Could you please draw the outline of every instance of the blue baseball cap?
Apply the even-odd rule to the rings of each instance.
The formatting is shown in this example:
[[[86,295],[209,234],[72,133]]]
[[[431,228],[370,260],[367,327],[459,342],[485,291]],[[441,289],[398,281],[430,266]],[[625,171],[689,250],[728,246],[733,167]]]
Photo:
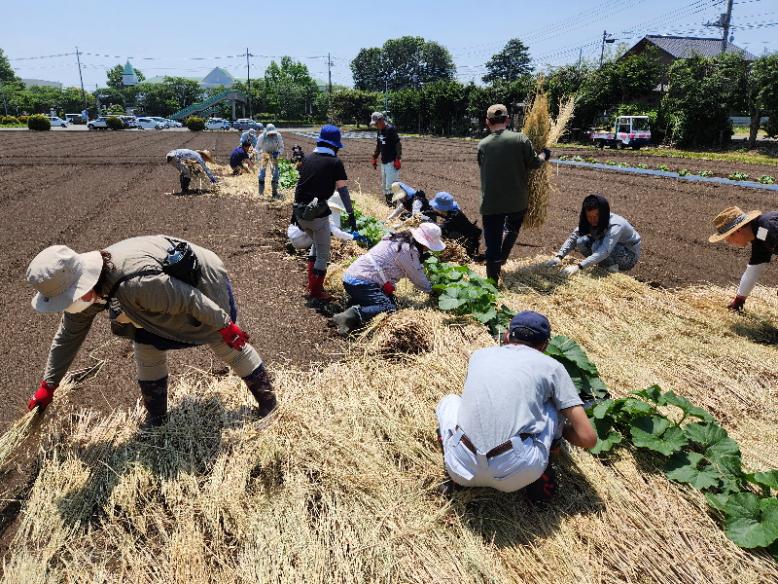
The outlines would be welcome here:
[[[341,133],[338,127],[334,125],[328,124],[321,127],[317,142],[322,142],[330,145],[339,149],[345,148],[341,142]]]
[[[529,342],[534,344],[546,342],[550,337],[551,333],[551,327],[547,317],[539,313],[532,311],[523,311],[516,314],[512,319],[509,326],[509,334],[511,339]]]
[[[447,212],[460,209],[459,208],[452,195],[447,192],[438,192],[430,202],[430,205],[434,210],[442,212]]]

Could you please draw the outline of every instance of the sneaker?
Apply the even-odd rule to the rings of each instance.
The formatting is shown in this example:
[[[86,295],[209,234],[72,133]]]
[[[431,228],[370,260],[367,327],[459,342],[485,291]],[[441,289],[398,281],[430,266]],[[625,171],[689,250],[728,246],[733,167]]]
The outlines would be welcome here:
[[[538,504],[548,503],[556,496],[558,489],[558,484],[556,480],[556,474],[553,465],[549,464],[539,479],[527,486],[523,489],[526,495],[533,503]]]

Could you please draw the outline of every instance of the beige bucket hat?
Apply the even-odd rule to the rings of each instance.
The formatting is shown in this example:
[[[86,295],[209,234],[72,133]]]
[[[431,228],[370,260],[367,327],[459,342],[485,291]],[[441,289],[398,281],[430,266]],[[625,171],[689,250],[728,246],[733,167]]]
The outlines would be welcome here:
[[[747,213],[743,212],[739,207],[735,206],[726,209],[720,213],[714,218],[713,223],[717,233],[709,236],[709,242],[713,243],[722,241],[730,235],[754,219],[761,215],[761,211],[757,210],[753,210]]]
[[[40,313],[62,312],[96,285],[103,267],[103,259],[99,251],[95,251],[79,254],[65,245],[55,245],[42,250],[27,267],[26,280],[37,292],[32,300],[32,307]]]
[[[433,223],[428,222],[424,222],[417,227],[410,229],[410,231],[414,239],[432,251],[442,251],[446,246],[442,239],[442,232],[440,227]]]
[[[207,162],[211,163],[215,162],[209,150],[197,150],[196,152]]]
[[[392,202],[397,202],[407,197],[413,196],[416,192],[416,190],[402,182],[393,182],[390,187],[393,194],[392,198]]]

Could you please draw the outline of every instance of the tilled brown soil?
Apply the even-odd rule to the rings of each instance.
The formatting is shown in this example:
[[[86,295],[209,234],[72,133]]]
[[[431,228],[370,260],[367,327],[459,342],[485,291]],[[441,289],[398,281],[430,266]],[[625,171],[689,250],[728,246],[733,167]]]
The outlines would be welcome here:
[[[748,260],[749,251],[722,244],[715,245],[707,243],[713,217],[728,205],[737,205],[745,209],[776,209],[775,193],[736,187],[697,183],[657,177],[641,177],[606,171],[567,167],[555,167],[555,182],[557,190],[551,200],[547,223],[540,229],[522,231],[514,256],[532,256],[540,253],[553,254],[577,224],[581,199],[591,192],[601,192],[609,198],[613,211],[626,217],[638,230],[643,238],[642,257],[632,274],[642,280],[669,287],[710,282],[735,286]],[[415,187],[424,189],[430,197],[439,191],[451,191],[472,220],[478,219],[479,190],[480,180],[476,158],[477,144],[456,139],[434,138],[406,138],[403,142],[403,162],[401,178]],[[358,181],[364,191],[380,192],[380,173],[371,169],[370,160],[374,145],[373,140],[350,140],[341,154],[352,183]],[[778,284],[778,270],[767,271],[761,282],[772,287]],[[309,147],[311,139],[287,136],[287,144],[302,143]],[[652,166],[658,164],[656,157],[644,156],[643,161]],[[624,153],[638,161],[640,154]]]
[[[251,333],[252,341],[271,368],[275,362],[290,362],[303,367],[338,357],[346,347],[321,316],[304,306],[305,267],[282,251],[289,211],[250,200],[211,195],[178,196],[170,193],[178,191],[177,172],[165,164],[164,154],[174,147],[212,148],[222,162],[237,140],[237,134],[145,133],[54,133],[46,134],[0,133],[0,214],[2,250],[0,257],[0,312],[4,328],[0,340],[0,393],[4,404],[0,418],[0,433],[25,411],[26,399],[38,384],[59,316],[38,315],[29,305],[32,294],[24,279],[26,265],[45,246],[63,243],[78,251],[96,250],[133,235],[160,233],[182,236],[213,250],[224,259],[234,283],[242,327]],[[106,319],[98,317],[73,368],[89,365],[93,356],[107,361],[100,373],[80,386],[81,397],[74,403],[105,410],[134,403],[139,394],[135,389],[135,369],[130,343],[110,335]],[[170,352],[171,376],[194,369],[220,371],[224,368],[206,348]]]

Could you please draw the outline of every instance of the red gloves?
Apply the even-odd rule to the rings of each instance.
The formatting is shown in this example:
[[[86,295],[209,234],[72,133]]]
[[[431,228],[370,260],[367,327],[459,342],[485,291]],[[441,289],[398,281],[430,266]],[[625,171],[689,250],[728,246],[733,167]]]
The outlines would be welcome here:
[[[28,410],[32,410],[39,406],[42,412],[53,400],[54,392],[57,386],[53,386],[42,380],[37,390],[28,401]]]
[[[401,167],[401,160],[399,159],[395,159],[393,163],[394,168],[398,171]]]
[[[377,169],[377,162],[378,164],[377,158],[372,158],[371,163],[374,169]]]
[[[388,281],[383,284],[382,289],[383,293],[387,295],[387,296],[391,296],[394,294],[395,290],[395,286],[393,282],[389,281]]]
[[[731,302],[728,306],[729,309],[739,311],[743,310],[744,305],[747,297],[737,295]]]
[[[218,330],[227,345],[236,350],[242,350],[249,339],[249,334],[239,328],[235,323],[231,322],[228,326]]]

